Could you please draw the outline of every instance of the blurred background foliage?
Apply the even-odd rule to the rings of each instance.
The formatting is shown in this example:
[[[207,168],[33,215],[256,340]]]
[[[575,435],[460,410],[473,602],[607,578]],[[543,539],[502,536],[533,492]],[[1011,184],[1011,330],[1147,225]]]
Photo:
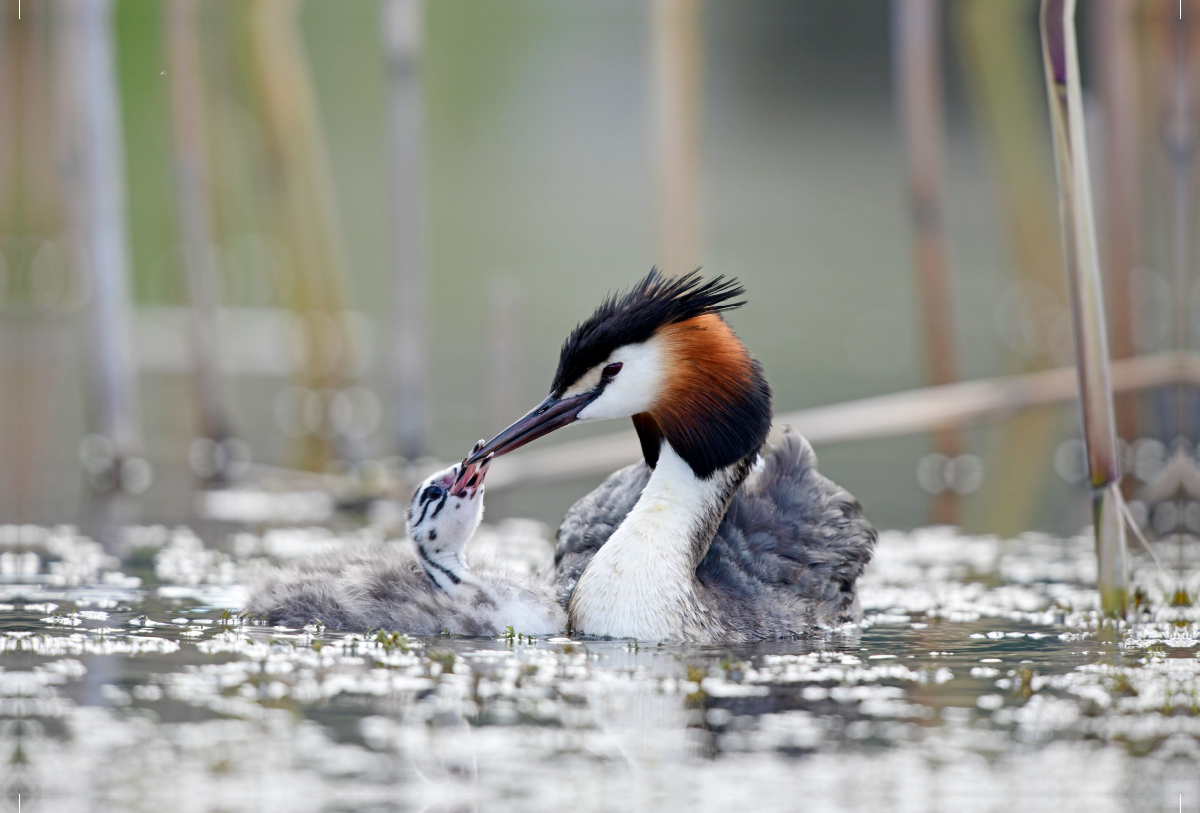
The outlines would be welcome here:
[[[651,6],[638,0],[439,0],[424,5],[421,73],[424,135],[421,230],[426,281],[429,455],[454,460],[545,396],[563,337],[609,292],[634,282],[661,259],[656,220]],[[290,468],[332,465],[344,449],[310,444],[335,407],[308,394],[345,387],[342,412],[364,458],[394,455],[390,349],[392,337],[386,58],[376,0],[307,0],[296,5],[295,63],[273,72],[264,67],[269,47],[288,48],[288,28],[255,28],[290,17],[288,3],[203,0],[198,17],[210,204],[221,307],[242,315],[241,328],[223,330],[229,421],[256,461]],[[744,281],[750,302],[728,318],[765,368],[780,412],[918,387],[926,384],[902,133],[896,124],[888,8],[880,1],[707,0],[700,7],[700,229],[696,265]],[[946,228],[958,373],[967,380],[1071,363],[1070,325],[1056,230],[1023,242],[1013,214],[1038,203],[1054,219],[1053,179],[1033,1],[953,0],[944,6]],[[0,326],[6,381],[0,420],[4,452],[0,521],[51,523],[78,518],[88,500],[79,447],[88,432],[86,286],[72,275],[53,151],[53,113],[36,102],[47,88],[53,24],[48,4],[27,3],[25,20],[6,17],[0,248],[7,273]],[[156,474],[141,502],[143,520],[188,521],[195,478],[188,459],[198,420],[179,311],[189,303],[174,175],[166,1],[115,0],[113,21],[125,156],[134,323],[146,455]],[[967,430],[962,445],[982,463],[982,479],[967,491],[958,520],[970,531],[1076,530],[1087,521],[1086,489],[1055,453],[1079,432],[1074,403]],[[931,438],[915,436],[820,446],[823,472],[855,493],[877,526],[906,528],[929,522],[931,501],[916,475]],[[489,517],[529,515],[554,524],[595,479],[518,489],[489,499]],[[1149,247],[1137,350],[1167,348],[1161,265]],[[312,182],[315,237],[286,211],[298,201],[296,160]],[[279,116],[279,98],[316,106],[303,135]],[[329,380],[306,378],[297,359],[326,354]],[[325,312],[336,328],[286,316]],[[1041,130],[1021,140],[1010,131],[1026,120]],[[604,424],[572,429],[575,437],[614,429]],[[322,260],[297,256],[318,239]],[[289,154],[293,138],[316,148]]]

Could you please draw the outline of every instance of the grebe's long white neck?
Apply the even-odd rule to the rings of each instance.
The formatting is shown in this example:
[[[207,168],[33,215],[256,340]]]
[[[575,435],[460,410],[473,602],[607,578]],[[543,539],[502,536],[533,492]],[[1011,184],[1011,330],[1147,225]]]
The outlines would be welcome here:
[[[691,640],[712,638],[714,619],[706,611],[695,569],[706,554],[734,492],[748,473],[745,461],[717,471],[707,478],[698,478],[692,469],[665,440],[660,447],[657,465],[630,514],[584,570],[569,602],[568,615],[571,628],[578,633],[652,640]]]

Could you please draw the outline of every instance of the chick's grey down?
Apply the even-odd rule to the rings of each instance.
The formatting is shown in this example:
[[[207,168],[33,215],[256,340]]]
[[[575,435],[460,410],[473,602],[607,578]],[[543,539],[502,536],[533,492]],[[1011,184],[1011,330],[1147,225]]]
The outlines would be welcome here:
[[[332,629],[351,631],[382,629],[429,636],[446,631],[459,635],[495,636],[509,627],[528,635],[548,635],[564,630],[566,618],[545,581],[475,554],[467,545],[482,517],[484,486],[489,460],[480,464],[454,466],[431,475],[414,493],[408,516],[408,541],[367,547],[350,546],[267,571],[252,590],[245,610],[273,624],[298,628],[317,620]]]

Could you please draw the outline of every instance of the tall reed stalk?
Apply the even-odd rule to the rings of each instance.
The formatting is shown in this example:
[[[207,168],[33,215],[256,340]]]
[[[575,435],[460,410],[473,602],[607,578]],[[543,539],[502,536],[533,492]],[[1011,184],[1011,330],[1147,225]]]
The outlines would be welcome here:
[[[945,230],[944,155],[941,48],[941,0],[894,0],[892,8],[896,91],[907,156],[910,206],[915,236],[915,255],[921,323],[923,327],[927,379],[934,386],[952,383],[958,378],[952,295],[948,276]],[[934,524],[956,524],[959,510],[959,495],[948,486],[935,497],[930,518]],[[933,434],[936,451],[951,460],[961,453],[963,443],[958,428],[947,428]]]
[[[388,66],[388,131],[391,204],[392,290],[392,355],[395,402],[394,420],[395,444],[400,455],[411,460],[426,452],[427,410],[426,290],[421,219],[423,136],[422,98],[420,69],[422,29],[422,0],[387,0],[382,4],[384,44]]]
[[[333,421],[334,411],[328,396],[344,387],[355,365],[354,348],[344,319],[347,275],[346,259],[329,158],[299,19],[301,6],[299,0],[255,0],[249,5],[250,27],[265,146],[265,167],[274,211],[289,254],[291,277],[289,304],[303,324],[306,346],[301,381],[322,418],[320,428],[304,437],[298,454],[300,467],[320,472],[335,455],[352,462],[365,456],[360,440],[342,431]]]
[[[198,28],[199,0],[172,0],[168,8],[166,24],[170,63],[171,111],[174,136],[174,170],[183,241],[184,269],[190,303],[189,313],[193,384],[196,396],[200,436],[221,445],[231,435],[220,371],[217,320],[220,289],[210,206],[204,90]],[[213,450],[202,471],[204,479],[215,484],[223,482],[228,474],[228,455]]]
[[[75,264],[93,288],[90,303],[94,425],[105,440],[103,451],[95,456],[92,484],[100,491],[139,491],[149,484],[149,464],[137,457],[143,448],[136,359],[131,331],[133,311],[126,212],[125,161],[112,22],[112,0],[64,0],[56,5],[55,36],[59,110],[60,164]]]
[[[1036,322],[1038,333],[1019,352],[1015,347],[1008,362],[1008,372],[1032,372],[1058,366],[1062,361],[1055,357],[1049,313],[1067,301],[1061,248],[1055,218],[1054,180],[1046,173],[1053,161],[1044,138],[1044,81],[1036,59],[1041,50],[1036,31],[1027,26],[1027,3],[966,0],[955,4],[957,42],[961,49],[971,100],[984,135],[1013,274],[1011,293]],[[986,486],[984,526],[1004,536],[1016,535],[1029,527],[1051,470],[1049,464],[1032,465],[1055,440],[1063,424],[1058,410],[1033,410],[1014,414],[994,431],[986,458],[991,461]],[[1055,308],[1032,310],[1031,300],[1022,292],[1043,292]]]
[[[1159,9],[1161,39],[1168,62],[1163,76],[1166,107],[1162,135],[1170,168],[1168,187],[1169,195],[1168,222],[1170,273],[1173,303],[1171,339],[1174,349],[1183,350],[1188,347],[1190,290],[1195,242],[1195,172],[1197,161],[1196,93],[1197,55],[1197,15],[1194,2],[1179,4],[1178,18],[1171,10]],[[1195,437],[1194,412],[1188,400],[1194,400],[1182,388],[1174,394],[1174,407],[1169,430],[1175,436]]]
[[[1134,329],[1135,315],[1138,311],[1142,259],[1140,234],[1142,105],[1138,85],[1138,57],[1134,26],[1138,0],[1102,0],[1096,7],[1095,43],[1102,58],[1098,67],[1098,82],[1103,105],[1105,143],[1104,148],[1104,224],[1105,260],[1108,268],[1112,326],[1112,349],[1115,359],[1135,356]],[[1131,440],[1137,436],[1137,400],[1124,397],[1117,405],[1116,422],[1119,437]]]
[[[1119,487],[1120,472],[1102,289],[1091,194],[1075,24],[1076,0],[1042,0],[1040,20],[1044,68],[1048,94],[1058,181],[1061,222],[1072,309],[1078,375],[1089,473],[1093,492],[1093,512],[1099,564],[1098,583],[1102,609],[1108,616],[1122,616],[1127,608],[1128,580],[1123,500]]]
[[[653,4],[653,62],[654,66],[655,156],[656,161],[660,266],[668,274],[684,274],[698,265],[701,239],[700,176],[700,111],[703,37],[700,0],[656,0]]]
[[[66,271],[55,235],[63,231],[64,203],[56,176],[54,141],[45,135],[53,130],[53,68],[49,32],[57,11],[46,3],[27,7],[19,22],[10,9],[0,16],[5,22],[0,37],[0,120],[11,124],[0,128],[0,232],[11,235],[4,259],[7,273],[1,282],[0,301],[5,307],[20,302],[34,305],[21,309],[19,318],[9,306],[0,318],[0,340],[7,349],[38,348],[36,353],[18,351],[0,363],[0,392],[5,393],[0,411],[0,452],[8,469],[0,478],[0,515],[16,522],[31,522],[61,498],[61,483],[51,479],[52,450],[62,439],[55,423],[45,419],[62,397],[61,388],[74,336],[61,315],[78,301],[79,285],[57,287],[57,296],[34,296],[35,258],[42,256],[38,276]]]

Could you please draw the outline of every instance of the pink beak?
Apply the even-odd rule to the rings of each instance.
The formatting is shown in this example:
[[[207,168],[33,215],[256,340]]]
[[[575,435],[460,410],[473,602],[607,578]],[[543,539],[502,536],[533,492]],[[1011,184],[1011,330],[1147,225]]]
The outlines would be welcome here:
[[[459,471],[449,492],[452,496],[461,497],[469,492],[472,497],[482,484],[494,455],[489,454],[481,460],[483,461],[468,463],[466,457],[458,467]],[[473,447],[472,454],[478,452],[485,443],[481,440]]]

